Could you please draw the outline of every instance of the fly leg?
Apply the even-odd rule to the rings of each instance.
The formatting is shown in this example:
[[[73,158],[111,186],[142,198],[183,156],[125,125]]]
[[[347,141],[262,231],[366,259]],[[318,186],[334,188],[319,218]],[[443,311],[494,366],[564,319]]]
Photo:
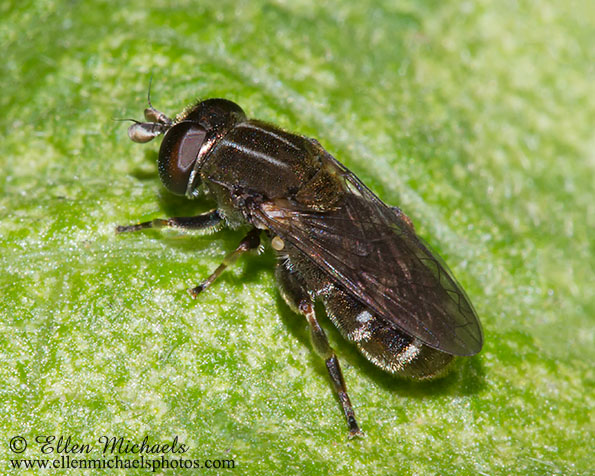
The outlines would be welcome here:
[[[166,219],[155,219],[151,221],[131,225],[119,226],[116,227],[116,233],[132,232],[152,228],[161,228],[168,227],[195,230],[213,231],[222,222],[223,218],[218,210],[211,210],[211,211],[192,217],[174,217]]]
[[[197,286],[188,290],[191,296],[195,298],[204,290],[210,286],[222,273],[227,267],[235,262],[241,255],[247,251],[258,248],[260,244],[260,237],[261,229],[253,228],[242,240],[236,249],[225,257],[221,265],[205,280]]]
[[[325,361],[332,383],[341,403],[349,428],[349,437],[352,438],[358,435],[363,435],[356,420],[354,411],[349,397],[347,391],[340,365],[334,351],[330,346],[324,330],[320,326],[315,315],[314,306],[312,302],[303,300],[299,304],[298,310],[306,317],[310,328],[311,338],[313,346],[317,352]]]
[[[335,391],[341,403],[349,429],[349,437],[363,436],[363,432],[359,428],[351,402],[349,398],[339,362],[334,351],[330,345],[323,329],[319,324],[315,314],[314,303],[305,288],[292,273],[280,263],[277,267],[277,279],[284,299],[291,308],[305,317],[309,326],[312,345],[317,353],[324,359]]]

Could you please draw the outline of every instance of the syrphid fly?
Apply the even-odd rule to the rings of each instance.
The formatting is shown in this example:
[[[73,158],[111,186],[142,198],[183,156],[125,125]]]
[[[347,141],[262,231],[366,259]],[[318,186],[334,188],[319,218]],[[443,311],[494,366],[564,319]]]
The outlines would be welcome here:
[[[245,252],[257,249],[263,239],[269,240],[277,258],[276,279],[282,296],[289,306],[304,317],[309,327],[313,348],[324,359],[335,390],[343,408],[351,436],[361,434],[346,388],[338,359],[317,319],[314,303],[322,302],[328,315],[345,339],[354,343],[367,359],[385,371],[416,379],[428,379],[444,373],[455,356],[472,356],[481,350],[483,337],[480,323],[470,301],[442,259],[416,234],[411,221],[399,208],[386,205],[351,172],[324,149],[317,140],[287,132],[270,124],[248,118],[238,105],[226,99],[210,99],[197,102],[172,119],[152,107],[150,101],[144,112],[146,122],[136,122],[127,129],[130,139],[143,144],[163,134],[158,165],[160,179],[170,192],[192,199],[204,194],[215,202],[213,210],[197,216],[162,219],[116,228],[119,233],[152,228],[171,227],[186,229],[215,230],[222,226],[249,229],[238,246],[207,279],[188,291],[195,297],[213,283],[223,270]]]

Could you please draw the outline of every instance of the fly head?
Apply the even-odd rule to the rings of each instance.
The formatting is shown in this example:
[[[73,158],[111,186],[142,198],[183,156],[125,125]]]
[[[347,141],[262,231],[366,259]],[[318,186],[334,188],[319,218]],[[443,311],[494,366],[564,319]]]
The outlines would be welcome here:
[[[133,142],[146,143],[160,135],[164,135],[160,149],[158,167],[160,178],[165,187],[171,192],[178,195],[185,195],[193,199],[200,184],[200,170],[203,160],[216,142],[232,127],[237,123],[246,119],[245,113],[236,103],[223,99],[209,99],[198,103],[186,109],[173,120],[153,107],[149,101],[149,107],[145,109],[144,114],[146,122],[135,121],[128,129],[128,135]]]

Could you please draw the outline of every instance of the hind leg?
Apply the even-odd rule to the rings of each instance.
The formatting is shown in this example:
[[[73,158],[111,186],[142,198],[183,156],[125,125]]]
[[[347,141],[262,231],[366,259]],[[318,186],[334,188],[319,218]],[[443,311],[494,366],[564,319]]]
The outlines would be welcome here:
[[[324,359],[336,393],[341,403],[349,428],[349,438],[363,435],[357,423],[354,412],[346,387],[339,362],[322,328],[319,324],[315,314],[314,303],[303,284],[299,280],[295,274],[289,272],[283,265],[278,264],[276,274],[277,280],[283,297],[291,309],[305,317],[309,325],[312,344],[316,352]]]

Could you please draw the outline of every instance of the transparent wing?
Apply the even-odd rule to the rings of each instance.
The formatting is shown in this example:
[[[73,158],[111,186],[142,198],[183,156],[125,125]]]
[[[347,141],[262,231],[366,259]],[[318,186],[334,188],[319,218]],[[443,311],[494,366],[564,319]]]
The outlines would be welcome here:
[[[429,346],[454,355],[473,355],[480,351],[482,344],[482,331],[475,311],[467,296],[441,258],[430,250],[427,244],[416,235],[397,209],[387,206],[377,197],[351,172],[326,152],[322,159],[325,166],[342,179],[345,189],[336,207],[326,211],[315,211],[290,200],[279,200],[263,204],[257,213],[269,229],[293,245],[358,300],[373,310],[377,314],[406,333],[416,337]]]

